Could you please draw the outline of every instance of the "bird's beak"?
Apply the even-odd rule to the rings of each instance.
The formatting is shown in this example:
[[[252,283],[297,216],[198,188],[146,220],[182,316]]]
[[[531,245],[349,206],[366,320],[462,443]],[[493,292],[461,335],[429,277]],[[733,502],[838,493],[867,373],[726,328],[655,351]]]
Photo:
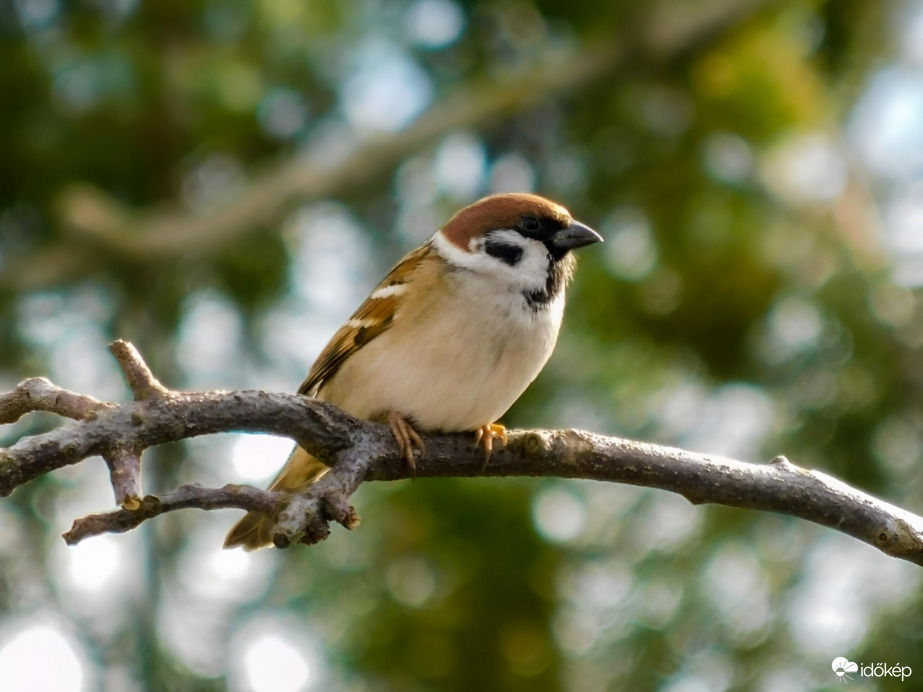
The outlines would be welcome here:
[[[556,232],[551,239],[552,245],[557,249],[563,251],[571,250],[598,242],[603,242],[603,238],[597,232],[585,225],[577,221],[573,221],[569,226]]]

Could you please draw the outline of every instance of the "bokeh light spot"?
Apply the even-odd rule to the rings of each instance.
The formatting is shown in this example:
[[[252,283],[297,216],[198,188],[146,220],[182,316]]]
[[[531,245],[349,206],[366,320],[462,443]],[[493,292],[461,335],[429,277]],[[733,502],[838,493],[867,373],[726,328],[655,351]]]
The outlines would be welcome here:
[[[407,17],[407,30],[412,40],[421,45],[430,48],[437,48],[445,46],[455,41],[460,35],[464,26],[464,17],[460,8],[454,3],[447,0],[422,0],[411,7]]]
[[[267,435],[241,435],[234,445],[231,460],[236,474],[244,480],[249,481],[257,481],[262,480],[279,470],[287,457],[292,451],[294,444],[291,439]]]
[[[456,133],[446,138],[437,151],[435,159],[435,174],[440,187],[455,198],[467,200],[476,197],[482,185],[486,169],[486,152],[480,139],[469,133]]]
[[[311,671],[302,653],[286,640],[276,634],[264,634],[257,637],[245,650],[243,660],[248,689],[254,692],[296,692],[307,689],[307,685]]]
[[[97,536],[88,539],[67,550],[68,563],[67,568],[68,579],[79,589],[87,591],[98,591],[110,585],[113,580],[119,573],[122,564],[121,550],[112,536]]]
[[[358,128],[376,131],[396,131],[408,124],[429,104],[432,96],[432,86],[428,76],[418,64],[400,48],[384,40],[375,40],[355,49],[357,65],[353,73],[345,82],[342,95],[343,108],[350,122]]]
[[[84,672],[80,661],[71,643],[53,626],[36,624],[25,629],[12,637],[0,650],[0,689],[18,692],[79,692],[84,689]]]
[[[394,561],[387,570],[386,581],[393,598],[402,604],[413,607],[421,607],[428,603],[436,591],[436,576],[432,567],[426,559],[418,556],[408,556]]]
[[[580,535],[586,524],[586,508],[582,499],[568,490],[558,487],[540,491],[533,504],[533,520],[539,533],[548,540],[555,542],[565,542],[573,539]]]
[[[646,215],[639,209],[632,207],[621,209],[615,212],[604,222],[603,231],[606,241],[604,248],[606,264],[612,274],[619,278],[636,282],[648,275],[658,262],[658,252],[651,228]]]

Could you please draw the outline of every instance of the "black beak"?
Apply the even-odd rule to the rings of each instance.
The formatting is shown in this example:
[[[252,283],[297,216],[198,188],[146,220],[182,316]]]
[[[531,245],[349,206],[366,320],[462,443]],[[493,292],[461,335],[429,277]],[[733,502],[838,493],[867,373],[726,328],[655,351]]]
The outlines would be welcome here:
[[[556,232],[551,238],[551,243],[553,247],[563,253],[567,251],[589,245],[598,242],[603,242],[603,238],[597,232],[585,225],[577,221],[573,221],[569,226]]]

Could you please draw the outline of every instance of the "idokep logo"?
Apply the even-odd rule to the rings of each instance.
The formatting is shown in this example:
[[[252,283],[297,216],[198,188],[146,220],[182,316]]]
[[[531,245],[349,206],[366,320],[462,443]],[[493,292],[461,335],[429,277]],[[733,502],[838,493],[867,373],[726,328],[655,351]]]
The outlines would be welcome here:
[[[846,683],[854,678],[847,673],[858,673],[862,677],[880,678],[887,677],[900,678],[902,681],[911,676],[912,672],[910,666],[903,666],[899,664],[891,665],[883,663],[869,664],[852,662],[843,657],[837,657],[832,662],[832,669],[840,682]]]
[[[854,673],[858,671],[858,664],[849,661],[843,657],[838,657],[833,660],[832,664],[832,668],[839,681],[845,683],[849,680],[854,679],[846,673]]]

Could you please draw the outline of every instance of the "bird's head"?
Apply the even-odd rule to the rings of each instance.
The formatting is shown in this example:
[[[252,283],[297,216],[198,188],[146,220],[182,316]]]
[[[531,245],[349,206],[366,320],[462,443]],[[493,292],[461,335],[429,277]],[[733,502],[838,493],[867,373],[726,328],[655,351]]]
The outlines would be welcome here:
[[[535,308],[547,304],[563,292],[575,266],[575,261],[570,251],[603,240],[601,236],[589,227],[573,219],[566,208],[538,195],[523,193],[510,193],[486,197],[462,209],[436,234],[437,248],[445,259],[461,268],[494,277],[498,281],[522,291],[528,303]]]

